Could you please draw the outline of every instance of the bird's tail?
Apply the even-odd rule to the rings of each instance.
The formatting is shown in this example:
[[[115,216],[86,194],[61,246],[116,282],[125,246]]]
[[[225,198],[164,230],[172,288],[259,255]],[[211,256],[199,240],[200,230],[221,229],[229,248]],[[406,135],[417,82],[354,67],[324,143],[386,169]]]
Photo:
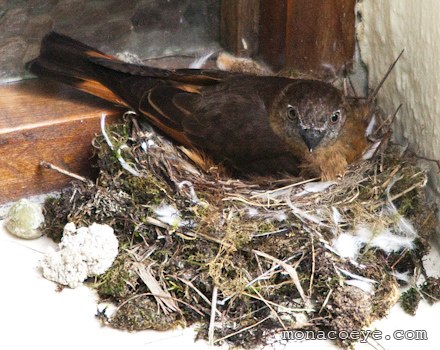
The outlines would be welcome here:
[[[167,70],[124,62],[115,57],[104,53],[69,37],[55,32],[51,32],[43,38],[39,57],[27,63],[27,69],[38,76],[52,79],[69,85],[117,104],[137,110],[140,102],[145,96],[145,92],[165,83],[175,88],[172,93],[181,92],[198,93],[201,86],[216,84],[230,73],[226,72],[189,69]]]
[[[122,62],[115,57],[105,54],[95,49],[64,35],[52,32],[45,36],[42,42],[39,57],[27,63],[26,68],[31,72],[39,76],[49,78],[72,86],[79,89],[120,105],[129,106],[128,101],[118,94],[118,89],[112,89],[112,83],[108,79],[110,70],[93,62],[94,58],[104,59],[116,62]],[[123,76],[124,73],[111,71],[112,80],[117,80],[119,75]]]

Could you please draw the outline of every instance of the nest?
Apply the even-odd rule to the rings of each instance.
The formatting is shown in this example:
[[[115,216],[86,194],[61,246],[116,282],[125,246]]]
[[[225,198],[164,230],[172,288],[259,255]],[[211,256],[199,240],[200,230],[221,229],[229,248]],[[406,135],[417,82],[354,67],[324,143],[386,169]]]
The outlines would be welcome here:
[[[130,331],[148,329],[163,330],[198,323],[198,336],[216,345],[226,342],[247,348],[282,340],[282,331],[297,329],[316,331],[359,331],[374,320],[385,316],[399,298],[397,274],[415,270],[429,250],[429,240],[436,226],[434,208],[427,204],[423,189],[427,180],[426,174],[415,165],[415,158],[386,142],[391,118],[382,118],[380,135],[381,145],[373,157],[351,165],[341,181],[333,182],[319,182],[291,177],[279,179],[267,178],[238,179],[229,177],[221,168],[212,167],[207,171],[201,170],[188,156],[188,151],[176,146],[149,128],[140,129],[137,119],[132,116],[126,122],[109,127],[93,142],[98,158],[99,175],[95,183],[76,181],[58,197],[49,199],[46,204],[46,234],[58,241],[66,221],[82,226],[96,222],[113,226],[120,243],[120,252],[112,267],[104,274],[89,281],[102,300],[114,303],[117,310],[109,317],[102,318],[106,325]],[[355,252],[345,252],[337,243],[338,237],[357,238]],[[385,234],[388,244],[380,245],[376,240]],[[338,341],[343,346],[351,345],[350,340]]]

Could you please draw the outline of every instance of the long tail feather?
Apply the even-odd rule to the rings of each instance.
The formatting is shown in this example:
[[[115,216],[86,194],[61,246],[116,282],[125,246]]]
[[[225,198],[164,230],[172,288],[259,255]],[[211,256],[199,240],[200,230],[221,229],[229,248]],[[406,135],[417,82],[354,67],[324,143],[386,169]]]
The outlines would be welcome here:
[[[124,95],[118,85],[118,80],[123,79],[126,74],[109,69],[93,62],[92,58],[98,58],[118,62],[122,62],[115,57],[103,53],[97,50],[71,38],[54,32],[51,32],[43,38],[39,57],[27,63],[27,69],[38,76],[45,77],[64,83],[112,102],[121,105],[134,108],[131,99]]]

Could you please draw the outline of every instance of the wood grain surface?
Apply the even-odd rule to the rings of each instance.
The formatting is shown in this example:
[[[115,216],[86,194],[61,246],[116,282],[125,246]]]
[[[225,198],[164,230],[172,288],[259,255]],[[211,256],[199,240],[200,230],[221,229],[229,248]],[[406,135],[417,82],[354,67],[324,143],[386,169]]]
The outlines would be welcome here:
[[[270,1],[266,0],[260,0],[260,16],[259,39],[259,56],[267,63],[273,67],[278,68],[284,67],[286,63],[286,52],[287,12],[287,0]]]
[[[258,47],[258,37],[260,10],[259,8],[260,0],[222,0],[221,5],[220,36],[222,46],[228,51],[236,55],[250,57],[257,53]]]
[[[292,67],[301,71],[313,71],[318,72],[328,68],[338,71],[345,66],[349,68],[354,55],[355,45],[355,8],[356,0],[280,0],[276,1],[268,0],[260,0],[260,21],[259,56],[266,62],[276,68],[281,68],[285,66]]]
[[[100,132],[99,122],[102,113],[107,113],[109,122],[114,121],[122,114],[121,110],[103,101],[68,87],[44,80],[36,79],[0,86],[0,203],[18,199],[24,196],[43,193],[61,188],[70,182],[71,178],[48,169],[43,169],[39,164],[43,160],[84,176],[93,177],[92,161],[93,151],[91,144],[93,137]]]

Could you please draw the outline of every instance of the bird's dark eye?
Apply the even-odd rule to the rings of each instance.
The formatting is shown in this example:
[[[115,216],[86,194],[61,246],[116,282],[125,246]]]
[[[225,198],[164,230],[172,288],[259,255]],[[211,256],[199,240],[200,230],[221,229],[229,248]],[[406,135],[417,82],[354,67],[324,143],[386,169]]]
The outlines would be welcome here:
[[[330,120],[332,123],[336,123],[339,120],[341,112],[338,110],[336,111],[331,115]]]
[[[290,105],[288,105],[287,110],[287,117],[291,120],[295,120],[297,117],[297,113],[296,108]]]

